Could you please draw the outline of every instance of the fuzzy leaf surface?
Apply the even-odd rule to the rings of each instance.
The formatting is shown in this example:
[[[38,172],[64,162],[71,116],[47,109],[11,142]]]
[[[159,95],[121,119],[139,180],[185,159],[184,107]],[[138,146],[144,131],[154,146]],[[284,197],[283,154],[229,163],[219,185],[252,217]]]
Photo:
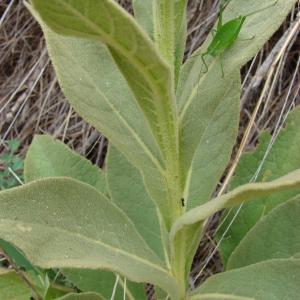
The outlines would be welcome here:
[[[171,72],[168,65],[163,59],[155,48],[151,40],[141,29],[132,17],[114,1],[107,0],[99,1],[85,0],[87,1],[75,0],[51,0],[46,2],[42,0],[33,0],[32,2],[34,7],[42,17],[43,21],[55,31],[60,34],[68,35],[87,38],[102,42],[108,46],[114,59],[133,90],[140,108],[142,109],[158,142],[166,155],[170,149],[169,140],[174,142],[176,139],[175,100]]]
[[[228,262],[227,269],[233,269],[243,267],[252,264],[271,259],[290,258],[299,256],[300,252],[300,217],[300,196],[295,196],[297,197],[280,205],[259,221],[248,233],[235,249]]]
[[[164,57],[169,63],[172,73],[174,73],[175,87],[177,86],[178,78],[182,63],[186,40],[186,12],[187,0],[172,1],[168,0],[133,0],[134,15],[138,22],[152,39]]]
[[[203,46],[183,65],[177,96],[179,111],[179,119],[181,154],[183,170],[186,175],[200,168],[194,162],[201,159],[204,150],[197,150],[207,139],[210,150],[222,146],[222,138],[218,144],[218,138],[203,138],[206,129],[212,122],[217,110],[222,110],[225,115],[220,121],[219,136],[228,138],[224,145],[224,149],[217,159],[218,163],[214,163],[214,153],[203,161],[210,163],[208,170],[218,164],[218,169],[204,181],[203,188],[199,188],[195,183],[194,188],[189,187],[191,181],[187,178],[186,189],[187,196],[193,204],[186,203],[194,208],[196,199],[198,199],[198,205],[207,202],[219,179],[217,174],[223,172],[230,157],[237,131],[239,116],[239,105],[237,91],[237,83],[240,67],[253,57],[256,53],[279,27],[296,1],[292,0],[278,0],[277,4],[248,17],[243,26],[239,37],[232,47],[226,51],[222,57],[222,62],[224,70],[224,77],[222,77],[220,62],[220,57],[211,58],[208,54],[205,58],[209,70],[205,72],[200,53],[204,53],[212,39],[210,36]],[[275,2],[272,0],[263,1],[255,0],[250,2],[246,0],[231,0],[225,10],[223,17],[224,22],[264,7]],[[254,38],[248,41],[242,40],[254,36]],[[195,175],[195,181],[200,182],[199,178]],[[269,18],[270,14],[274,17]]]
[[[140,172],[133,166],[126,159],[117,149],[110,145],[107,161],[107,179],[110,196],[112,200],[128,217],[135,225],[140,234],[144,239],[152,250],[164,261],[168,259],[168,252],[166,243],[167,237],[167,233],[163,225],[160,213],[152,199],[149,196],[144,185],[143,179]]]
[[[0,201],[2,209],[0,213],[0,237],[20,248],[33,264],[45,268],[54,268],[108,269],[123,274],[130,280],[140,282],[150,282],[163,288],[176,299],[177,289],[175,280],[164,263],[148,246],[136,229],[134,225],[122,211],[95,189],[88,185],[72,179],[58,178],[50,178],[33,182],[20,187],[5,191],[0,194]]]
[[[143,114],[135,101],[134,96],[115,64],[107,47],[97,41],[90,40],[77,37],[68,37],[60,35],[50,30],[41,19],[38,14],[32,7],[27,6],[39,22],[43,29],[45,35],[50,56],[54,65],[61,87],[74,109],[86,120],[105,135],[116,148],[125,155],[128,160],[142,171],[148,192],[157,203],[165,219],[170,215],[166,199],[168,198],[165,182],[164,162],[159,148]]]
[[[188,299],[193,300],[201,300],[202,295],[207,297],[203,299],[211,299],[206,295],[213,294],[212,299],[220,299],[240,300],[239,296],[244,300],[278,300],[287,299],[294,300],[298,299],[300,291],[300,286],[298,280],[300,273],[300,260],[292,259],[279,259],[275,260],[271,260],[218,274],[211,277]],[[219,298],[213,296],[217,294],[222,294]]]
[[[36,135],[27,152],[24,168],[25,181],[28,182],[47,177],[70,177],[89,184],[99,190],[102,194],[107,194],[106,187],[106,181],[104,172],[96,166],[92,165],[90,161],[81,156],[70,149],[63,143],[47,135]]]
[[[261,169],[256,181],[271,181],[279,177],[300,167],[300,134],[299,130],[300,124],[300,109],[296,108],[288,117],[287,122],[275,141],[268,155],[264,157],[270,142],[270,136],[267,132],[261,135],[259,144],[254,152],[245,153],[242,157],[236,171],[236,174],[231,184],[231,188],[237,187],[250,181],[258,169]],[[223,215],[225,219],[217,234],[218,241],[224,235],[223,239],[220,246],[220,252],[225,266],[231,254],[247,233],[255,224],[275,207],[280,204],[300,193],[299,189],[291,191],[287,191],[261,198],[257,201],[246,203],[243,205],[231,226],[227,229],[232,219],[237,212],[238,208],[234,208],[229,211],[225,211]],[[260,165],[264,159],[264,162],[260,168]]]
[[[29,148],[26,156],[25,165],[25,180],[28,182],[39,179],[49,177],[56,177],[63,176],[73,178],[91,185],[103,193],[108,194],[105,175],[101,169],[93,165],[86,159],[68,148],[65,144],[46,135],[41,136],[37,135],[34,139]],[[100,293],[104,299],[110,299],[115,282],[116,275],[111,272],[102,270],[68,269],[63,269],[63,273],[82,291],[94,291]],[[132,288],[131,292],[128,286],[133,284],[128,282],[126,291],[131,295],[136,291],[139,292],[138,297],[142,300],[143,285],[135,284]],[[123,293],[122,287],[117,290],[116,297],[122,297]]]

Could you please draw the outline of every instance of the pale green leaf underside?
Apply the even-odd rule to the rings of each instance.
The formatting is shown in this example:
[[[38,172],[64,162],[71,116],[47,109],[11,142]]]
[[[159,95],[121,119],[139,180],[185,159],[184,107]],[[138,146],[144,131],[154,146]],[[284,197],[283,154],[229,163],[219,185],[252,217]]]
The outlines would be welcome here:
[[[73,178],[88,184],[94,187],[102,193],[107,195],[105,174],[101,169],[96,166],[93,166],[90,161],[81,156],[70,149],[63,143],[47,135],[36,135],[27,152],[25,161],[24,170],[25,179],[26,183],[39,179],[47,177],[60,177],[60,176]]]
[[[202,299],[197,296],[206,295],[210,293],[215,294],[227,294],[229,298],[218,298],[221,299],[236,299],[234,298],[230,298],[233,295],[237,297],[246,297],[246,299],[261,300],[280,300],[284,299],[295,300],[299,299],[300,289],[299,281],[300,271],[300,260],[286,259],[278,259],[251,265],[243,268],[237,269],[212,276],[201,286],[199,290],[194,292],[194,295],[190,298],[193,300]]]
[[[283,258],[291,258],[300,254],[300,196],[297,197],[279,206],[273,210],[259,222],[248,233],[245,237],[235,249],[228,262],[227,269],[239,268],[265,260]]]
[[[142,177],[139,171],[129,163],[126,159],[117,149],[110,145],[109,149],[106,167],[107,167],[107,179],[110,196],[112,200],[132,221],[141,235],[148,244],[151,249],[164,261],[167,259],[167,251],[164,238],[167,234],[163,227],[161,215],[155,204],[146,191]]]
[[[296,108],[288,117],[287,122],[277,138],[270,151],[266,157],[264,157],[268,148],[270,142],[270,136],[267,132],[261,135],[258,147],[254,152],[246,153],[242,156],[231,185],[231,189],[237,187],[250,181],[259,167],[263,159],[264,159],[260,172],[256,180],[259,181],[269,181],[277,178],[300,167],[300,133],[299,129],[300,123],[300,109]],[[223,215],[227,217],[217,233],[217,240],[224,236],[223,240],[220,246],[220,250],[223,261],[225,265],[232,252],[247,233],[257,222],[279,204],[293,197],[300,192],[300,190],[293,190],[262,198],[257,201],[244,204],[236,217],[237,208],[230,209],[230,212],[225,211]],[[228,230],[226,229],[235,215],[235,220]],[[228,232],[224,235],[225,229]]]
[[[46,2],[42,0],[32,0],[33,5],[46,23],[55,31],[61,34],[90,38],[96,40],[100,40],[108,46],[112,53],[120,69],[130,84],[136,85],[136,80],[141,84],[143,89],[148,90],[149,97],[145,98],[145,92],[142,97],[136,97],[140,107],[143,111],[164,153],[168,152],[167,134],[169,134],[171,139],[175,139],[175,104],[173,88],[170,69],[154,46],[152,42],[136,23],[134,19],[117,4],[113,1],[107,0],[97,1],[85,0],[87,1],[75,0],[51,0]]]
[[[164,288],[171,294],[176,293],[176,284],[170,273],[153,251],[149,248],[132,223],[123,212],[96,190],[88,185],[72,179],[56,178],[50,178],[36,181],[20,187],[5,191],[0,194],[1,211],[0,216],[0,237],[12,243],[22,249],[27,257],[36,265],[46,268],[58,267],[65,268],[98,269],[105,268],[126,275],[131,281],[150,282]]]
[[[242,186],[224,195],[215,198],[203,205],[197,207],[189,211],[177,219],[177,220],[172,227],[170,235],[171,235],[171,240],[173,240],[177,232],[186,226],[192,225],[196,223],[200,223],[204,221],[213,214],[222,209],[232,207],[247,201],[274,193],[297,188],[300,188],[300,169],[295,171],[288,174],[273,181],[264,183],[250,183]]]
[[[0,299],[6,300],[28,300],[32,296],[32,292],[31,291],[25,283],[14,271],[10,271],[5,269],[0,268]]]
[[[63,296],[64,297],[57,298],[57,300],[107,300],[100,295],[92,292],[88,292],[90,293],[82,293],[78,294],[74,293]]]

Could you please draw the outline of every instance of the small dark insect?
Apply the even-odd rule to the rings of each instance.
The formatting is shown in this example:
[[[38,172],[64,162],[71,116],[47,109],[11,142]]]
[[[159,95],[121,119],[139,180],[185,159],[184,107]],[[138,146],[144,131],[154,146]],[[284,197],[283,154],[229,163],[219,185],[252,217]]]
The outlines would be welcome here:
[[[183,207],[185,206],[184,199],[185,198],[181,198],[181,203]]]
[[[208,68],[204,58],[206,55],[210,55],[214,57],[220,56],[222,61],[222,55],[225,51],[232,46],[232,45],[237,39],[243,25],[247,17],[257,13],[277,4],[278,0],[275,0],[272,4],[264,7],[260,9],[243,16],[239,16],[229,21],[224,24],[222,22],[223,12],[226,7],[230,1],[228,1],[220,8],[219,18],[216,30],[213,30],[213,39],[209,45],[206,51],[201,56],[202,61],[206,69],[206,73],[208,70]],[[224,72],[222,62],[221,60],[222,77],[224,76]],[[253,36],[247,40],[255,38]]]

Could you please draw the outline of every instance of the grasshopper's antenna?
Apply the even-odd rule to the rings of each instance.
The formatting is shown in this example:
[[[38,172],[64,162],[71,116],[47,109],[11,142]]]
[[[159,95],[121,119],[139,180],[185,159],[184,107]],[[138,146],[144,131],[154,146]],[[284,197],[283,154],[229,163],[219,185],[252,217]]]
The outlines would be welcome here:
[[[255,14],[259,12],[267,9],[271,7],[276,5],[278,2],[278,0],[275,0],[273,3],[262,8],[257,10],[245,15],[244,17],[248,17]]]

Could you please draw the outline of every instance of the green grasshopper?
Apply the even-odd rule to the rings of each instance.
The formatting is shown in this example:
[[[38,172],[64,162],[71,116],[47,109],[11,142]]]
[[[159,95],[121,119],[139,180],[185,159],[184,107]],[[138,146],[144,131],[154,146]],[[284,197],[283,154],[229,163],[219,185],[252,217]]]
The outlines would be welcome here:
[[[217,28],[213,30],[213,39],[209,45],[206,51],[201,56],[202,61],[206,69],[204,73],[208,72],[208,68],[204,58],[206,55],[210,55],[214,57],[220,56],[222,61],[222,56],[226,50],[232,46],[237,39],[239,35],[246,18],[268,8],[277,4],[278,0],[275,0],[273,4],[267,6],[255,11],[243,16],[239,16],[223,24],[222,19],[223,12],[226,7],[230,1],[229,0],[222,6],[220,10],[218,23]],[[222,77],[224,77],[224,73],[223,66],[221,60],[221,65]],[[255,38],[253,37],[246,40]]]

